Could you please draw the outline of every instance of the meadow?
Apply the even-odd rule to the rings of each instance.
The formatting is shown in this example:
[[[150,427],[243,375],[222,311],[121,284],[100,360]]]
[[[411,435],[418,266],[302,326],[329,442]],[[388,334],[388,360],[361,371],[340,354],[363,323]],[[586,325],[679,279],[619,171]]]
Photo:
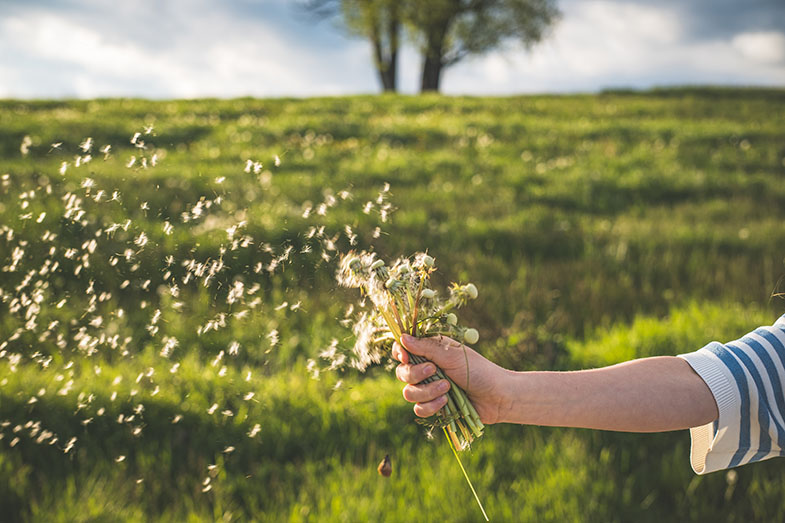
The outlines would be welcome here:
[[[730,341],[785,313],[785,197],[785,90],[687,88],[585,95],[490,98],[427,96],[365,96],[307,99],[0,101],[0,483],[0,519],[11,521],[480,521],[481,515],[444,438],[428,438],[387,369],[328,371],[320,353],[332,346],[352,347],[351,333],[341,322],[358,295],[334,283],[337,253],[372,248],[388,259],[426,250],[437,259],[436,284],[472,281],[480,296],[461,312],[462,322],[480,331],[477,351],[505,366],[521,370],[588,368],[644,356],[690,352],[713,340]],[[462,458],[492,521],[776,521],[785,518],[785,476],[780,459],[699,477],[690,470],[688,431],[648,435],[500,425],[491,427]],[[384,479],[375,469],[386,453],[393,457],[393,475]]]

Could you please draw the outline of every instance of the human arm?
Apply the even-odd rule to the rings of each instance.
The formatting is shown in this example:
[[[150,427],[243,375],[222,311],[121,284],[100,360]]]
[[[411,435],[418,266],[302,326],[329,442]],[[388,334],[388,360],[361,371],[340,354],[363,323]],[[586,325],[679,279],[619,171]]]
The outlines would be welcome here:
[[[405,336],[403,343],[407,351],[420,355],[435,363],[458,385],[466,391],[485,424],[501,422],[636,432],[655,432],[682,429],[706,424],[718,419],[718,410],[713,395],[703,380],[684,360],[674,357],[657,357],[635,360],[604,368],[569,372],[514,372],[495,365],[471,349],[445,337],[420,339]],[[445,389],[439,390],[440,381],[419,385],[428,375],[428,364],[410,365],[407,352],[396,345],[393,354],[401,363],[397,370],[397,377],[407,383],[402,394],[409,401],[415,403],[415,414],[424,417],[433,415],[443,406]]]

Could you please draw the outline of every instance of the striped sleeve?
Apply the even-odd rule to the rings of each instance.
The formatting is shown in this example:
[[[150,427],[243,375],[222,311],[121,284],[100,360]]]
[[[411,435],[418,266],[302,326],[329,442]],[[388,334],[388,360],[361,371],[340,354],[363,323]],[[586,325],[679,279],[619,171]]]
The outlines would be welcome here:
[[[739,340],[727,343],[712,342],[695,352],[678,356],[688,362],[710,389],[718,406],[719,416],[717,421],[703,426],[691,428],[691,465],[696,474],[704,474],[775,457],[785,455],[785,314],[772,326],[759,328]]]

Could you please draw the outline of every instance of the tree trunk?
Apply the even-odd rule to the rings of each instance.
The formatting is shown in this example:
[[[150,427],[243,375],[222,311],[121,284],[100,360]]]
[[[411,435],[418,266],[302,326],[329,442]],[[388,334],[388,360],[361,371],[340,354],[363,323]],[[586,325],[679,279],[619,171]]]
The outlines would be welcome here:
[[[396,10],[391,10],[388,14],[388,23],[386,28],[386,35],[383,37],[378,18],[370,27],[370,38],[374,52],[374,61],[382,86],[384,92],[395,92],[397,89],[397,66],[398,44],[398,35],[400,28],[400,24]]]
[[[398,18],[398,14],[397,9],[391,8],[388,30],[388,39],[389,47],[386,66],[388,74],[388,79],[389,89],[385,89],[386,91],[397,92],[397,70],[398,48],[399,43],[398,38],[400,30],[400,22]]]
[[[438,92],[439,88],[442,65],[440,56],[435,56],[428,54],[425,57],[422,74],[421,87],[421,92]]]
[[[444,64],[443,60],[445,39],[450,21],[446,20],[439,26],[431,29],[427,36],[427,44],[425,49],[421,82],[421,92],[438,92],[441,78],[441,74]]]

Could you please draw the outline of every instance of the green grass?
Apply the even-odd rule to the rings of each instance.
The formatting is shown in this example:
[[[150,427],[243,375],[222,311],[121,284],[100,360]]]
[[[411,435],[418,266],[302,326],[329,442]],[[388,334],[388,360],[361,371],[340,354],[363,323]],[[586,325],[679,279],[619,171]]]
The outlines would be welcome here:
[[[334,288],[332,263],[320,259],[328,238],[342,251],[351,248],[345,226],[351,226],[359,244],[391,257],[428,249],[440,267],[435,282],[474,281],[481,295],[461,317],[482,334],[478,350],[501,364],[519,369],[566,369],[609,364],[630,358],[692,351],[715,339],[728,341],[776,318],[785,308],[778,297],[785,253],[785,148],[785,93],[781,90],[712,88],[603,93],[599,95],[475,98],[371,96],[314,99],[165,101],[109,100],[50,102],[0,101],[0,263],[0,447],[0,505],[11,520],[92,521],[106,520],[411,521],[432,513],[450,520],[478,520],[479,512],[443,437],[429,442],[388,371],[324,373],[318,382],[307,377],[305,365],[334,339],[351,344],[339,321],[356,294]],[[689,469],[687,433],[639,435],[494,425],[463,459],[492,521],[779,520],[785,513],[778,460],[739,469],[735,484],[723,472],[699,478]],[[388,181],[395,210],[389,222],[361,209]],[[205,285],[199,276],[186,283],[184,261],[220,261],[225,266]],[[78,145],[89,135],[95,143],[92,162],[75,167]],[[225,229],[242,221],[251,244],[233,247]],[[204,215],[185,223],[181,217],[201,198],[214,202]],[[82,219],[64,217],[67,193],[81,198]],[[389,452],[395,469],[389,480],[376,474],[375,465]],[[229,289],[239,281],[256,292],[227,304]],[[294,254],[273,272],[254,272],[290,248]],[[145,150],[134,148],[129,138],[152,123]],[[224,324],[211,332],[198,332],[223,313]],[[332,195],[337,201],[322,217],[315,210]],[[248,159],[264,163],[258,173],[243,171]],[[160,165],[145,169],[138,165],[155,153]],[[167,336],[178,342],[168,355],[161,354]],[[19,151],[25,135],[33,142],[26,156]],[[313,227],[322,227],[324,238],[308,236]],[[16,265],[11,261],[15,247],[24,250]],[[227,354],[233,341],[240,343],[238,355]],[[96,150],[112,144],[108,160]],[[143,247],[133,242],[144,232],[148,241]],[[178,296],[166,289],[178,281]]]

